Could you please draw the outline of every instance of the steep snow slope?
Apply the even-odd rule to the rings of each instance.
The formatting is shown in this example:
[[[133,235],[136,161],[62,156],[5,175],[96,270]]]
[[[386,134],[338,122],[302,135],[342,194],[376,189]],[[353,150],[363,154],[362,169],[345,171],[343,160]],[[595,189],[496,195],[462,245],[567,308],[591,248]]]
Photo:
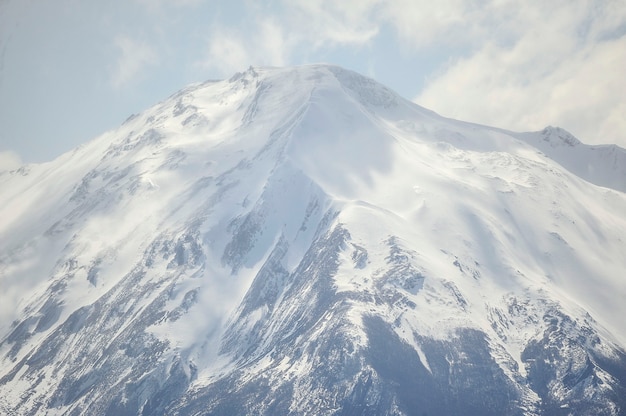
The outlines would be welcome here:
[[[446,119],[405,100],[370,79],[334,66],[251,69],[228,80],[191,86],[112,131],[50,163],[0,173],[0,277],[3,289],[0,320],[0,412],[15,414],[424,414],[590,414],[623,414],[626,410],[626,326],[622,318],[626,313],[626,231],[623,151],[570,150],[559,143],[560,130],[518,134]]]

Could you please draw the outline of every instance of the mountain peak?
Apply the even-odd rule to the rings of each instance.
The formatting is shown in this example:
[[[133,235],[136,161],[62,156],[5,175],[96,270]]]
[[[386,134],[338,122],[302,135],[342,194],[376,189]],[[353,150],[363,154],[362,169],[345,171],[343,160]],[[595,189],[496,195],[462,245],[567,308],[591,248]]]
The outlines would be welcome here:
[[[548,126],[539,132],[514,134],[519,138],[539,150],[545,155],[573,174],[590,183],[622,192],[626,192],[626,150],[616,145],[586,145],[564,129],[557,127]]]
[[[581,142],[569,132],[559,127],[546,126],[541,132],[544,141],[549,143],[552,147],[561,146],[568,146],[573,147],[581,144]]]
[[[626,406],[625,289],[626,249],[626,194],[592,185],[558,159],[572,150],[598,168],[606,159],[589,159],[589,149],[558,128],[518,134],[443,118],[408,101],[367,77],[331,65],[313,65],[290,68],[251,68],[226,80],[192,85],[92,141],[48,164],[34,165],[21,174],[0,174],[0,281],[0,413],[13,414],[351,414],[554,414],[565,408],[581,414],[621,414]],[[568,144],[552,147],[552,139]]]

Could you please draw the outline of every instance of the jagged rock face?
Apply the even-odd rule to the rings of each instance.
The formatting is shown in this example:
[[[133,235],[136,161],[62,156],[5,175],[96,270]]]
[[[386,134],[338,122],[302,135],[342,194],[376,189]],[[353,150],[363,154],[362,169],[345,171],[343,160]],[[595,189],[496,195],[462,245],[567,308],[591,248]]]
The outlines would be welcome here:
[[[343,69],[324,65],[284,69],[251,69],[228,80],[195,85],[126,122],[123,126],[52,162],[0,174],[0,279],[6,289],[0,314],[0,414],[123,415],[202,414],[333,415],[626,415],[626,359],[623,321],[626,259],[626,196],[620,187],[600,188],[583,180],[625,177],[617,148],[603,164],[595,148],[588,148],[559,128],[521,135],[446,119],[406,101],[374,81]],[[582,162],[595,169],[586,176],[577,170]],[[567,157],[576,148],[576,160]]]

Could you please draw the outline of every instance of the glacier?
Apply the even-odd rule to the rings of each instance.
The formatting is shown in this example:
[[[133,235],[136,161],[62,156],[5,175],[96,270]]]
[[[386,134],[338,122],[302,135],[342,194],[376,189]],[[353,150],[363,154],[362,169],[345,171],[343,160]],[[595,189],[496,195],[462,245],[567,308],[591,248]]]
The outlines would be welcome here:
[[[0,173],[0,413],[15,415],[215,415],[228,414],[309,415],[626,415],[626,216],[626,151],[616,146],[587,146],[559,127],[521,133],[449,119],[412,103],[372,79],[329,64],[283,68],[250,68],[226,80],[193,84],[110,131],[52,161]]]

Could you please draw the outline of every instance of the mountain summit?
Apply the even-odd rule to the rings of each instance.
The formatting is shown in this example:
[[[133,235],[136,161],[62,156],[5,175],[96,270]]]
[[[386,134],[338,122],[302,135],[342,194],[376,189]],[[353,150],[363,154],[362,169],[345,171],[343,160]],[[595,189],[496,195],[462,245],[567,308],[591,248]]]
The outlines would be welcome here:
[[[125,122],[122,126],[51,162],[0,174],[0,413],[15,415],[246,415],[626,415],[626,278],[626,151],[614,146],[586,146],[562,129],[549,127],[538,133],[519,133],[447,119],[406,100],[371,79],[335,66],[316,65],[290,68],[251,68],[226,80],[194,85]]]

